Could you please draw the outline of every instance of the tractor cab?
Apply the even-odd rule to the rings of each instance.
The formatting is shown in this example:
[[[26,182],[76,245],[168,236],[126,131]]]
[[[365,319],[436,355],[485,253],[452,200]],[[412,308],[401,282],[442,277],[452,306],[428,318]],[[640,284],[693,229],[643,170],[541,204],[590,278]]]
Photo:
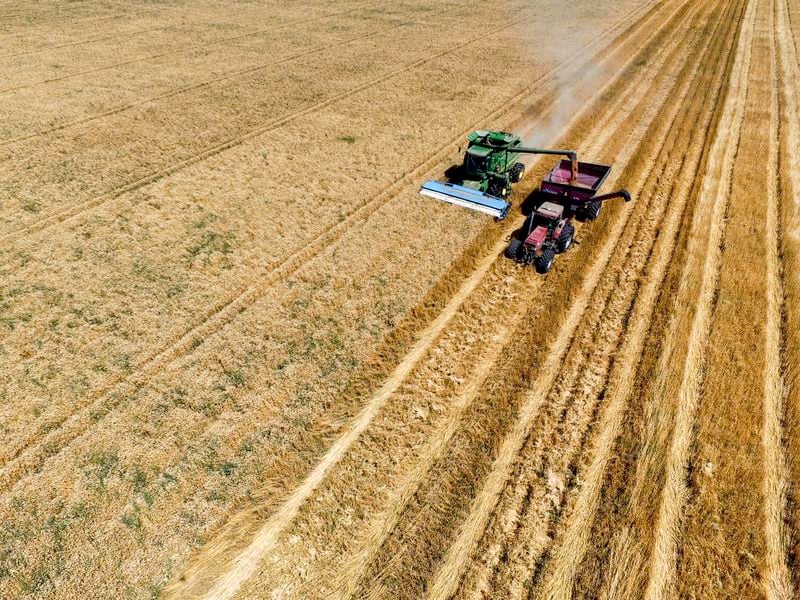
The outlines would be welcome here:
[[[543,202],[535,211],[535,216],[539,218],[539,220],[555,223],[563,217],[564,209],[563,205],[547,201],[549,202]]]
[[[529,220],[527,233],[529,237],[539,229],[540,234],[547,233],[552,233],[555,228],[563,221],[564,213],[564,206],[553,202],[545,202],[536,208]]]

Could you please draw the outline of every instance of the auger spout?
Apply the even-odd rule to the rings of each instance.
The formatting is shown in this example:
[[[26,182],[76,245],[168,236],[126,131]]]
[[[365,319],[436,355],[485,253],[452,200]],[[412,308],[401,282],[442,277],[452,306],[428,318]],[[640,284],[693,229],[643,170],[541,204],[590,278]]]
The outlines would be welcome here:
[[[570,161],[571,167],[571,174],[570,183],[576,183],[578,179],[578,156],[577,151],[564,149],[548,149],[528,147],[519,146],[515,146],[508,149],[509,152],[525,154],[553,155],[566,157]]]

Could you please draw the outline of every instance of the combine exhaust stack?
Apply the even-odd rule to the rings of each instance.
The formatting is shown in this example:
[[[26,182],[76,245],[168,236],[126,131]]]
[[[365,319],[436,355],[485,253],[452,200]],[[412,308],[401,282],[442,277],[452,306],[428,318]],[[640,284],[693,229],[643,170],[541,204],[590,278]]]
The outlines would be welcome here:
[[[455,184],[436,181],[428,181],[420,188],[420,194],[445,202],[463,207],[492,216],[499,220],[505,218],[510,207],[509,203],[501,199],[468,187]]]

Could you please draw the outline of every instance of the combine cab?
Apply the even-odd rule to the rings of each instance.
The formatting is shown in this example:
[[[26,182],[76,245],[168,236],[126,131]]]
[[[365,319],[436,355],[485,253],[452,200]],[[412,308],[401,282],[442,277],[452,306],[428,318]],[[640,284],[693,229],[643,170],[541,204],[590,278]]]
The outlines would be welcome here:
[[[510,133],[486,131],[475,131],[468,135],[468,143],[463,162],[453,175],[454,182],[496,197],[507,198],[511,191],[512,184],[520,181],[524,175],[525,165],[518,161],[521,155],[518,149],[524,149],[520,137]]]

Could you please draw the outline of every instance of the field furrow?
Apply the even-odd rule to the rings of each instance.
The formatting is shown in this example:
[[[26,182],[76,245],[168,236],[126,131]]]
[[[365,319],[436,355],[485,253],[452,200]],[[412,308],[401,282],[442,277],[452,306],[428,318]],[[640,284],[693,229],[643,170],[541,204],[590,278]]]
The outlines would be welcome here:
[[[766,143],[768,147],[765,174],[765,186],[767,193],[766,220],[766,279],[765,368],[763,382],[764,410],[762,434],[764,458],[764,477],[763,481],[766,557],[764,584],[767,597],[771,600],[789,599],[793,596],[786,521],[788,508],[789,478],[784,424],[785,406],[784,362],[785,358],[783,277],[784,271],[781,237],[781,214],[778,181],[774,174],[779,171],[780,138],[779,123],[780,118],[776,24],[775,17],[777,1],[772,3],[768,29],[771,78],[768,82],[769,106],[769,128]]]

